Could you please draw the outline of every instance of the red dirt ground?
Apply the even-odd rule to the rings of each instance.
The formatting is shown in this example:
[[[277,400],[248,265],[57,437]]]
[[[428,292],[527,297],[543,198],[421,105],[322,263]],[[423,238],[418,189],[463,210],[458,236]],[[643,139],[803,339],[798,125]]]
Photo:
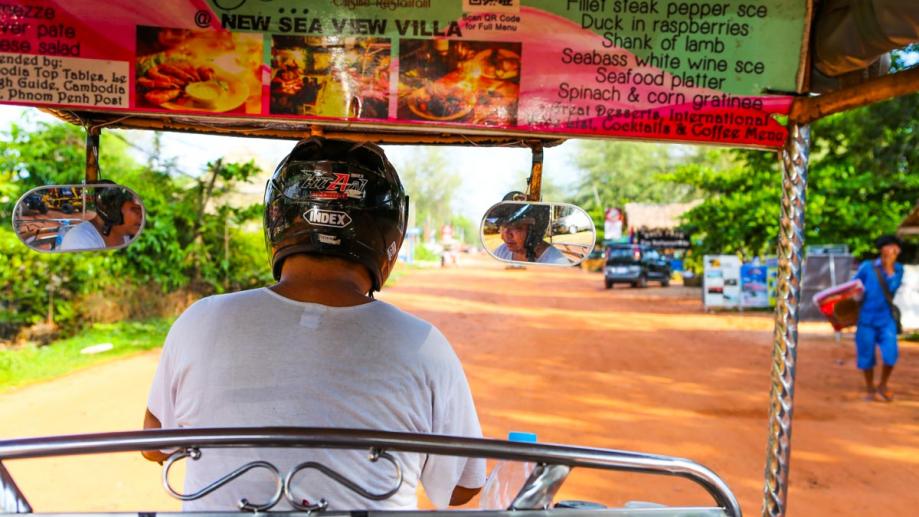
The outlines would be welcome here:
[[[458,268],[412,271],[379,297],[436,324],[451,341],[466,368],[486,436],[501,438],[512,430],[536,432],[540,441],[631,450],[686,457],[702,463],[722,476],[738,497],[747,516],[761,513],[773,318],[767,313],[703,313],[698,290],[678,287],[604,290],[601,275],[568,268],[510,270],[484,259],[462,256]],[[919,502],[919,345],[901,342],[901,359],[891,383],[897,394],[894,403],[863,402],[860,377],[855,369],[851,333],[837,343],[827,324],[803,323],[801,327],[788,515],[910,515]],[[150,353],[84,370],[55,381],[0,394],[0,437],[7,437],[134,429],[139,425],[158,353]],[[11,462],[10,469],[37,511],[72,510],[170,510],[179,506],[159,489],[159,468],[130,454]],[[709,495],[688,481],[666,477],[576,470],[558,497],[593,500],[615,505],[637,500],[686,505],[711,505]]]

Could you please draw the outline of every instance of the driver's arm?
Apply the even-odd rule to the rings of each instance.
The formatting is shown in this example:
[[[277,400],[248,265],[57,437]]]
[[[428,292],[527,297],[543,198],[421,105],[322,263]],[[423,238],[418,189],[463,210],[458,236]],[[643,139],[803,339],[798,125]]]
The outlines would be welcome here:
[[[162,426],[158,418],[147,408],[144,418],[143,427],[145,429],[160,429]],[[168,457],[168,455],[159,450],[146,450],[141,452],[145,459],[162,464]],[[456,494],[454,491],[454,498]]]
[[[481,491],[481,487],[477,488],[468,488],[457,485],[452,493],[450,501],[450,506],[459,506],[467,503]]]

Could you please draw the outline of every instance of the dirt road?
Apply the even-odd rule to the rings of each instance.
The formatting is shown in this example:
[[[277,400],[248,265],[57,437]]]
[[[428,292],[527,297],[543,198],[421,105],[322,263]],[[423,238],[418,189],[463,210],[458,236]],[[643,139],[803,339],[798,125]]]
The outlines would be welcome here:
[[[771,314],[703,314],[697,291],[677,287],[604,290],[601,276],[573,269],[507,270],[495,264],[462,256],[459,268],[411,272],[380,297],[435,323],[450,339],[464,363],[487,436],[504,437],[509,430],[534,431],[540,440],[683,456],[699,461],[721,475],[737,494],[747,515],[760,514],[766,440],[772,324]],[[863,402],[849,333],[839,345],[823,324],[804,323],[801,329],[788,515],[909,515],[919,506],[919,366],[919,346],[904,343],[892,383],[897,399],[891,404]],[[0,395],[0,433],[2,437],[129,429],[138,426],[157,356],[156,352],[93,368],[52,382]],[[107,459],[91,457],[13,463],[10,468],[37,510],[175,509],[179,507],[158,488],[159,468],[128,454]],[[675,504],[711,504],[707,494],[687,481],[643,475],[575,471],[559,497],[598,500],[612,505],[635,499]]]

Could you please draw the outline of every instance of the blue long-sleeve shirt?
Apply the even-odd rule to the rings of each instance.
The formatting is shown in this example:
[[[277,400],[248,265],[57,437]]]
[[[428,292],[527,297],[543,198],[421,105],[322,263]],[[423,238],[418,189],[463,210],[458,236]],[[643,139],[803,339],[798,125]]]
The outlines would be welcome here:
[[[859,317],[859,324],[868,323],[878,325],[893,324],[893,319],[890,308],[874,268],[881,268],[881,274],[885,279],[892,298],[901,284],[903,275],[903,266],[895,262],[893,275],[887,275],[881,267],[879,259],[863,261],[854,278],[858,279],[863,283],[865,290]]]

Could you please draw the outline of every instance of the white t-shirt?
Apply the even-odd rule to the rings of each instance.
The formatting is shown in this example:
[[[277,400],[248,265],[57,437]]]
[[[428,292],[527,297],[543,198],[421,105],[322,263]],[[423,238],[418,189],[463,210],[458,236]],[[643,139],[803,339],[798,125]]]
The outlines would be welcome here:
[[[106,247],[103,237],[90,221],[85,221],[67,230],[61,242],[60,250],[102,249]]]
[[[536,259],[535,263],[562,264],[571,264],[571,261],[566,257],[557,249],[550,244],[547,249]],[[514,261],[513,256],[513,252],[508,248],[506,244],[501,244],[493,253],[498,258],[504,260]]]
[[[444,336],[434,326],[381,301],[341,308],[294,301],[265,288],[204,298],[187,309],[169,330],[147,405],[164,427],[291,426],[353,428],[481,437],[480,425],[461,364]],[[431,502],[445,508],[456,485],[473,488],[484,485],[485,460],[393,452],[403,467],[404,483],[392,498],[378,502],[365,499],[315,471],[302,471],[295,479],[295,494],[312,502],[327,498],[331,510],[370,509],[416,509],[416,488],[420,479]],[[303,461],[319,461],[375,493],[385,493],[395,485],[394,468],[386,462],[369,463],[367,450],[274,449],[204,449],[200,460],[187,462],[185,493],[194,492],[249,461],[262,458],[278,467],[283,475]],[[266,471],[255,470],[202,499],[184,503],[184,510],[234,510],[242,497],[256,504],[269,500],[275,485]],[[274,510],[290,509],[284,498]]]

